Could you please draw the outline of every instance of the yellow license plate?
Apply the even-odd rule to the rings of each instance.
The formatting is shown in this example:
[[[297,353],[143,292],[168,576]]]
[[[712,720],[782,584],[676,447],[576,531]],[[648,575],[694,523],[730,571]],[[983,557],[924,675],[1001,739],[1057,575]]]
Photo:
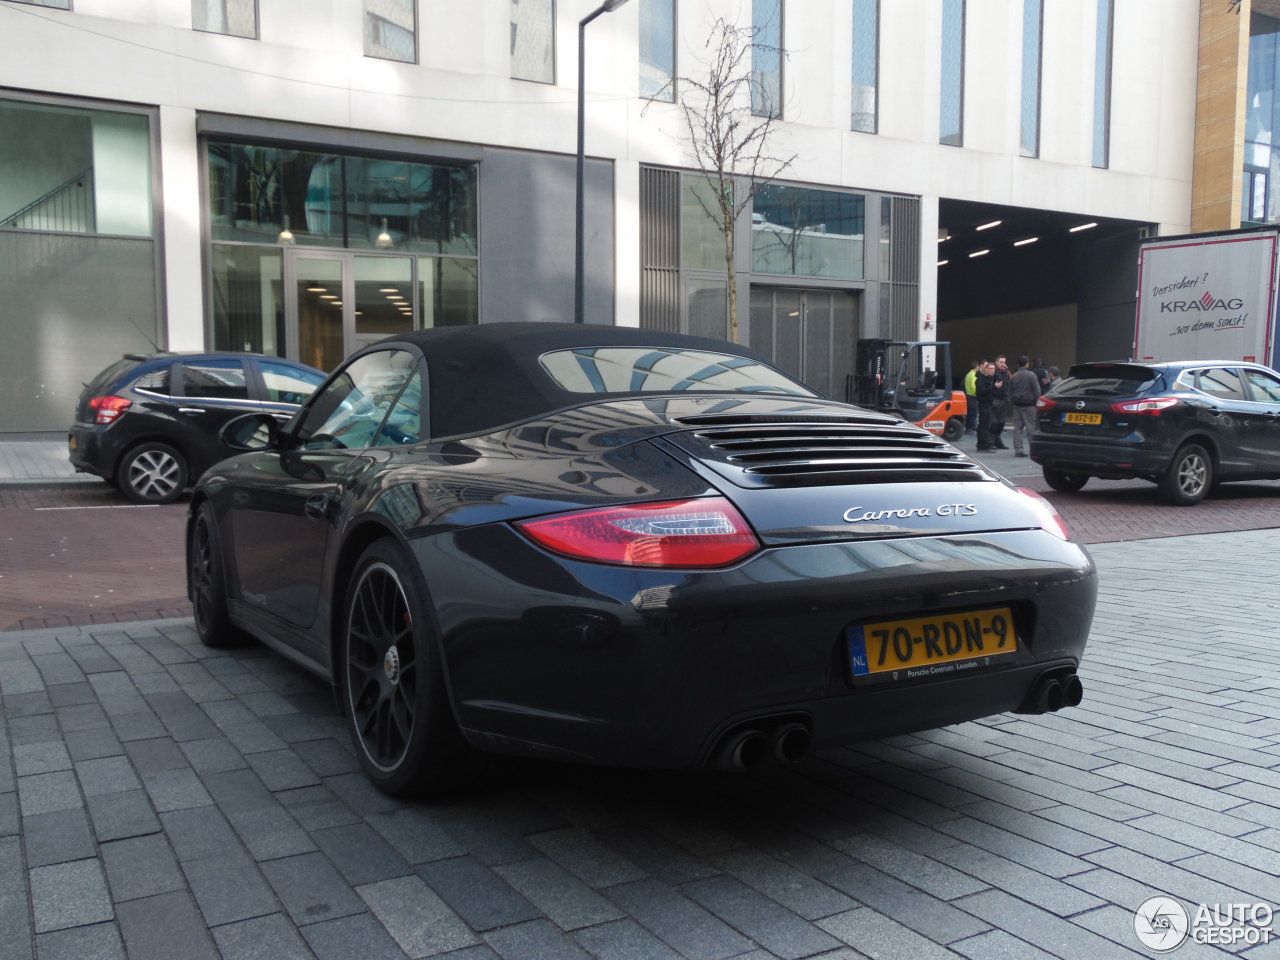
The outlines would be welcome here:
[[[1063,420],[1067,423],[1094,425],[1098,425],[1102,423],[1102,414],[1078,413],[1066,413]]]
[[[77,447],[77,438],[74,436],[70,436],[68,442],[70,450],[74,451]]]
[[[1010,608],[995,608],[956,614],[943,614],[920,618],[850,626],[847,632],[854,678],[891,673],[893,679],[908,679],[953,673],[965,668],[959,665],[971,661],[968,666],[979,666],[984,659],[1018,652],[1019,645]]]

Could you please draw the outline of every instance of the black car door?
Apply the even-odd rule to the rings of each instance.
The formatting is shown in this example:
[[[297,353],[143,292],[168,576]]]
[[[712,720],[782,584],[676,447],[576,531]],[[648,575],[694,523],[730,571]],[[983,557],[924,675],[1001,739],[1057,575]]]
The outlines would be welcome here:
[[[1197,371],[1196,388],[1214,398],[1218,412],[1215,418],[1221,473],[1226,474],[1248,474],[1258,471],[1261,448],[1265,445],[1266,419],[1250,400],[1236,369],[1228,367],[1210,367]]]
[[[1269,372],[1252,368],[1243,368],[1241,372],[1250,390],[1257,415],[1263,422],[1260,428],[1259,459],[1258,472],[1273,476],[1280,476],[1280,378]]]
[[[242,359],[192,357],[180,361],[176,369],[175,398],[177,402],[176,416],[180,424],[185,424],[183,443],[189,457],[190,476],[195,480],[209,467],[237,452],[224,445],[219,436],[222,427],[232,418],[261,410],[261,403],[251,396],[245,363]]]
[[[323,390],[306,405],[294,431],[282,439],[281,449],[245,459],[239,470],[230,505],[232,541],[241,599],[296,626],[308,628],[315,620],[328,541],[340,518],[347,471],[373,445],[384,419],[404,385],[417,368],[417,356],[406,351],[389,349],[363,354],[338,371]]]

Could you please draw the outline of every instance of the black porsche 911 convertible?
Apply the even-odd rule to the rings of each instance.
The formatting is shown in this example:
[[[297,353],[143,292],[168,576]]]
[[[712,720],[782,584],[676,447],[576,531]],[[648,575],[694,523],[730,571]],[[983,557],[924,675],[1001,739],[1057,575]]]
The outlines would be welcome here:
[[[224,438],[243,453],[212,468],[194,488],[188,528],[189,587],[200,637],[214,647],[253,637],[333,683],[365,772],[387,793],[409,796],[451,787],[485,751],[623,766],[747,768],[801,758],[808,750],[1014,711],[1043,712],[1077,704],[1083,692],[1076,673],[1094,613],[1095,566],[1047,501],[1004,480],[930,433],[897,419],[822,398],[746,348],[719,341],[629,328],[540,323],[433,329],[378,342],[349,358],[284,427],[269,415],[249,414],[226,425]]]

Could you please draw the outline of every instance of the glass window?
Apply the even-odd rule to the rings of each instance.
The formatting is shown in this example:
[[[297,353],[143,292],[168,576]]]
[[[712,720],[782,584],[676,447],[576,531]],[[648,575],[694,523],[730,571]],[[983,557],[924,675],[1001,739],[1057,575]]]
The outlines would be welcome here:
[[[728,283],[722,280],[690,278],[686,281],[688,302],[687,315],[687,334],[723,340],[728,339]]]
[[[347,227],[347,244],[354,248],[434,252],[468,255],[476,255],[476,174],[474,166],[455,167],[390,160],[350,157],[345,160]]]
[[[851,130],[876,134],[878,128],[877,104],[879,36],[878,26],[879,0],[853,0],[852,91],[852,109]]]
[[[136,390],[143,390],[148,392],[167,396],[171,394],[171,365],[170,363],[139,376],[132,386]]]
[[[640,97],[675,102],[675,72],[676,0],[640,0],[639,21],[640,70],[639,87]]]
[[[126,373],[139,365],[139,361],[123,357],[104,369],[91,379],[85,382],[85,386],[91,391],[95,391],[121,377]]]
[[[1039,156],[1040,108],[1040,97],[1043,25],[1043,0],[1023,0],[1022,89],[1021,114],[1021,156],[1034,158]]]
[[[1232,400],[1244,400],[1248,399],[1238,376],[1234,370],[1219,368],[1211,368],[1197,372],[1197,385],[1200,390],[1216,398]]]
[[[727,271],[725,237],[717,221],[721,215],[717,203],[714,182],[701,175],[682,175],[681,255],[683,266],[689,269]]]
[[[1259,370],[1245,369],[1243,373],[1251,388],[1254,400],[1263,403],[1280,402],[1280,379],[1273,375]]]
[[[260,361],[259,367],[266,391],[266,398],[269,402],[295,404],[302,404],[325,379],[323,374],[292,365],[267,361]]]
[[[71,0],[14,0],[17,2],[25,3],[59,9],[67,10],[71,10]]]
[[[349,364],[309,406],[297,433],[297,441],[303,449],[362,449],[371,445],[383,420],[406,381],[417,371],[417,359],[407,351],[381,350],[361,357]]]
[[[1092,166],[1106,169],[1109,165],[1109,142],[1114,12],[1114,0],[1097,0],[1097,13],[1095,49],[1093,139],[1093,153]]]
[[[364,0],[365,14],[365,36],[364,51],[366,56],[412,63],[416,62],[416,13],[414,0]]]
[[[90,233],[135,237],[152,237],[152,212],[149,120],[146,116],[0,100],[0,229]]]
[[[478,260],[443,257],[422,257],[418,259],[419,299],[423,311],[422,326],[426,328],[474,324],[478,323]]]
[[[420,372],[415,372],[397,400],[376,440],[376,446],[401,446],[421,442],[421,407],[422,393]]]
[[[254,39],[257,35],[257,19],[256,0],[192,0],[193,29],[202,31]]]
[[[414,327],[412,275],[412,258],[358,255],[354,259],[355,306],[354,310],[355,330],[357,334],[386,336],[411,331]]]
[[[248,390],[244,366],[241,361],[228,359],[211,359],[198,361],[189,361],[181,364],[183,395],[188,398],[206,398],[240,400],[248,400]]]
[[[283,254],[279,247],[231,245],[214,243],[211,247],[212,292],[215,350],[254,352],[281,357],[285,352],[284,314],[282,268]]]
[[[342,202],[342,158],[331,155],[271,147],[210,143],[208,147],[211,232],[213,239],[334,246],[343,245]]]
[[[940,142],[947,145],[962,146],[963,137],[966,0],[943,0]]]
[[[512,78],[547,83],[555,83],[555,39],[554,35],[555,15],[555,0],[511,0],[510,18],[511,74]]]
[[[1274,137],[1280,126],[1280,107],[1276,95],[1280,72],[1280,19],[1253,12],[1251,20],[1245,128],[1242,216],[1245,221],[1260,223],[1276,222],[1280,217],[1280,191],[1270,190],[1280,172],[1280,151]]]
[[[765,117],[781,117],[783,105],[783,51],[784,45],[783,22],[783,0],[753,0],[752,95],[752,114]]]
[[[765,185],[755,195],[752,216],[752,271],[758,273],[861,279],[864,275],[864,195],[777,185]]]
[[[341,259],[306,256],[297,256],[294,265],[295,273],[299,354],[298,359],[309,366],[325,371],[331,371],[341,363],[346,353],[343,326],[343,265]]]
[[[539,357],[541,366],[560,388],[575,393],[604,393],[705,391],[785,394],[812,397],[813,393],[777,370],[753,360],[733,355],[671,347],[598,347],[552,351]]]
[[[1195,371],[1189,370],[1184,370],[1178,377],[1175,382],[1173,387],[1174,391],[1195,389]]]

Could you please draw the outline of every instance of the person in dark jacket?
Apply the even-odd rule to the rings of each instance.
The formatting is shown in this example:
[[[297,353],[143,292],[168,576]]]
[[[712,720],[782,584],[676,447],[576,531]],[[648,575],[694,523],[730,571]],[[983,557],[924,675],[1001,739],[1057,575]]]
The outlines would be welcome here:
[[[975,385],[975,394],[977,402],[978,418],[977,451],[982,452],[992,450],[990,437],[995,367],[990,361],[983,361],[979,367]]]
[[[1040,381],[1042,394],[1048,389],[1050,382],[1048,372],[1043,363],[1043,359],[1035,358],[1032,362],[1032,371]]]
[[[1013,407],[1013,446],[1016,457],[1027,457],[1028,453],[1024,452],[1024,433],[1028,443],[1036,428],[1036,403],[1042,393],[1040,380],[1032,367],[1032,361],[1024,355],[1016,358],[1020,369],[1011,376],[1008,387],[1009,397]]]
[[[999,355],[994,365],[989,444],[991,448],[1004,450],[1008,448],[1001,439],[1001,434],[1004,428],[1008,404],[1008,387],[1010,374],[1004,355]]]

